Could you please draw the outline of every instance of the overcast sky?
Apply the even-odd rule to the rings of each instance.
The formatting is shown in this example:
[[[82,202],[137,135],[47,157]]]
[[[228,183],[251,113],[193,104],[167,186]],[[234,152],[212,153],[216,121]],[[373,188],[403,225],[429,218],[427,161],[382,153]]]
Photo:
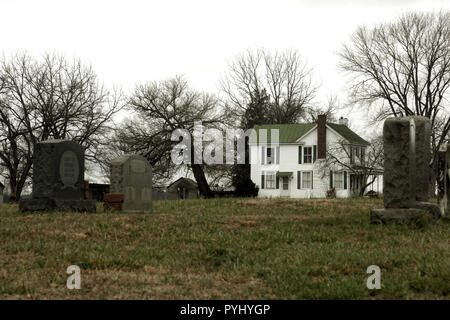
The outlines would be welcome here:
[[[184,74],[192,86],[198,89],[214,92],[218,92],[218,83],[227,66],[228,61],[248,48],[287,49],[297,49],[314,69],[314,78],[321,86],[317,100],[324,101],[332,93],[345,100],[345,76],[338,72],[336,52],[360,24],[372,25],[393,19],[403,12],[419,10],[426,11],[450,8],[450,1],[432,0],[368,0],[364,1],[336,0],[299,0],[247,1],[243,0],[201,1],[147,1],[130,0],[124,1],[101,0],[79,1],[38,1],[4,0],[0,2],[1,18],[0,43],[3,53],[7,55],[19,49],[39,54],[45,51],[55,51],[79,58],[93,66],[102,81],[109,86],[114,84],[123,87],[127,91],[132,89],[137,82],[166,79],[178,74]],[[363,115],[348,115],[351,124],[357,125]]]

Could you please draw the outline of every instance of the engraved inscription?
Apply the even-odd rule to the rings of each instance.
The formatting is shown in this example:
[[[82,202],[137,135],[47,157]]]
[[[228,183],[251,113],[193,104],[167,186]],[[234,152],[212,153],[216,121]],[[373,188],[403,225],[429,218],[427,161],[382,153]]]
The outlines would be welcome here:
[[[78,180],[79,172],[79,168],[78,159],[74,151],[68,150],[62,154],[60,161],[59,171],[61,180],[65,188],[66,187],[75,187],[75,185]]]
[[[145,167],[146,163],[144,161],[140,160],[131,160],[130,162],[131,172],[134,173],[145,173]]]

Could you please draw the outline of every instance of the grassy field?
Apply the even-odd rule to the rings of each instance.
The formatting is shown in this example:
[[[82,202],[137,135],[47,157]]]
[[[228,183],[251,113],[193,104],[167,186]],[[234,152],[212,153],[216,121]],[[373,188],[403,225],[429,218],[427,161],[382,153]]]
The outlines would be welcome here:
[[[53,213],[20,215],[15,205],[0,206],[0,299],[344,299],[448,299],[450,292],[450,220],[446,219],[430,224],[424,222],[409,226],[369,225],[369,209],[382,207],[382,200],[364,199],[259,200],[229,199],[156,201],[153,214],[130,214],[103,212],[100,206],[97,214]],[[368,290],[366,286],[366,267],[376,264],[381,268],[382,290]],[[66,286],[68,265],[78,265],[81,269],[81,290],[68,290]]]

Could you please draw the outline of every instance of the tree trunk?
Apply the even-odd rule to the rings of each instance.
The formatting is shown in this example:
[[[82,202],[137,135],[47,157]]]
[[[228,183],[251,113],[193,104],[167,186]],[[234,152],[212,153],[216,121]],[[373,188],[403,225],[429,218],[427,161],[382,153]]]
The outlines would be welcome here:
[[[202,164],[195,163],[195,157],[196,151],[200,156],[201,158],[202,154],[202,150],[196,150],[192,139],[191,144],[191,168],[193,172],[195,180],[196,180],[200,194],[204,197],[207,198],[213,198],[214,196],[213,192],[212,192],[206,179]]]
[[[201,164],[192,164],[191,167],[198,186],[201,195],[205,197],[206,198],[213,198],[214,196],[213,192],[211,190],[207,181]]]
[[[359,191],[359,196],[362,197],[364,196],[365,191],[366,187],[361,187]]]
[[[10,172],[9,186],[10,188],[9,202],[11,203],[15,203],[19,201],[20,199],[20,192],[17,191],[18,187],[16,179],[16,175],[14,173]]]

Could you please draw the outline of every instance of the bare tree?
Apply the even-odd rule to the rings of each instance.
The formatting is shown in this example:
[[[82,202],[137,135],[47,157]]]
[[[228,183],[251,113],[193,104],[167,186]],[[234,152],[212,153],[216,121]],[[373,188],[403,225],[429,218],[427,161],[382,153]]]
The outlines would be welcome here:
[[[448,100],[450,81],[450,12],[442,11],[438,13],[410,13],[402,15],[397,21],[376,26],[372,28],[360,27],[353,35],[349,44],[345,44],[340,52],[340,68],[353,76],[351,84],[351,95],[353,102],[358,103],[363,107],[377,109],[376,120],[382,120],[389,116],[401,116],[418,115],[430,118],[432,127],[432,146],[433,152],[431,165],[434,177],[430,178],[434,185],[437,167],[437,152],[442,144],[448,140],[450,127],[450,115],[448,107]]]
[[[22,191],[31,172],[33,151],[36,144],[40,141],[51,138],[56,139],[70,139],[86,147],[86,157],[88,161],[100,161],[100,155],[101,145],[106,143],[104,137],[112,127],[112,118],[122,107],[120,93],[112,94],[99,85],[96,75],[92,69],[78,61],[70,63],[62,56],[55,54],[47,54],[41,59],[35,59],[27,53],[20,53],[9,59],[5,58],[0,62],[0,155],[1,164],[6,167],[5,177],[10,184],[12,201],[18,201]]]
[[[221,82],[221,86],[227,98],[226,104],[231,115],[240,123],[250,106],[260,105],[263,100],[267,121],[273,123],[295,123],[303,119],[309,109],[311,100],[314,98],[317,88],[312,81],[312,69],[308,67],[306,63],[301,60],[300,55],[297,51],[272,52],[262,49],[254,51],[248,50],[230,63],[228,71]]]
[[[327,145],[327,155],[325,159],[319,163],[319,171],[324,178],[331,171],[336,171],[345,170],[350,173],[351,181],[354,181],[351,187],[352,191],[359,196],[363,196],[366,189],[373,184],[377,176],[383,173],[383,169],[384,153],[382,136],[374,137],[370,142],[369,146],[356,146],[351,144],[347,141],[342,139],[336,142]],[[358,152],[355,148],[359,148]],[[353,175],[354,180],[351,179]]]
[[[129,106],[144,122],[136,124],[134,129],[129,126],[123,127],[121,131],[122,143],[135,145],[135,150],[148,158],[153,165],[165,163],[160,169],[169,168],[173,169],[170,158],[170,152],[177,142],[171,141],[171,134],[177,129],[184,129],[193,134],[195,121],[201,121],[204,127],[216,127],[221,125],[224,120],[222,114],[218,112],[218,102],[214,96],[189,89],[187,81],[179,76],[172,79],[137,86],[129,100]],[[194,163],[192,154],[190,167],[197,182],[201,194],[208,198],[214,196],[205,177],[204,164]],[[191,138],[191,152],[203,152],[195,147]],[[161,176],[164,172],[155,172]]]
[[[327,121],[332,122],[337,122],[336,114],[338,110],[342,109],[343,107],[337,96],[331,94],[327,99],[325,103],[319,105],[313,104],[313,106],[309,108],[309,110],[305,117],[308,122],[314,123],[318,121],[318,115],[326,115]]]

